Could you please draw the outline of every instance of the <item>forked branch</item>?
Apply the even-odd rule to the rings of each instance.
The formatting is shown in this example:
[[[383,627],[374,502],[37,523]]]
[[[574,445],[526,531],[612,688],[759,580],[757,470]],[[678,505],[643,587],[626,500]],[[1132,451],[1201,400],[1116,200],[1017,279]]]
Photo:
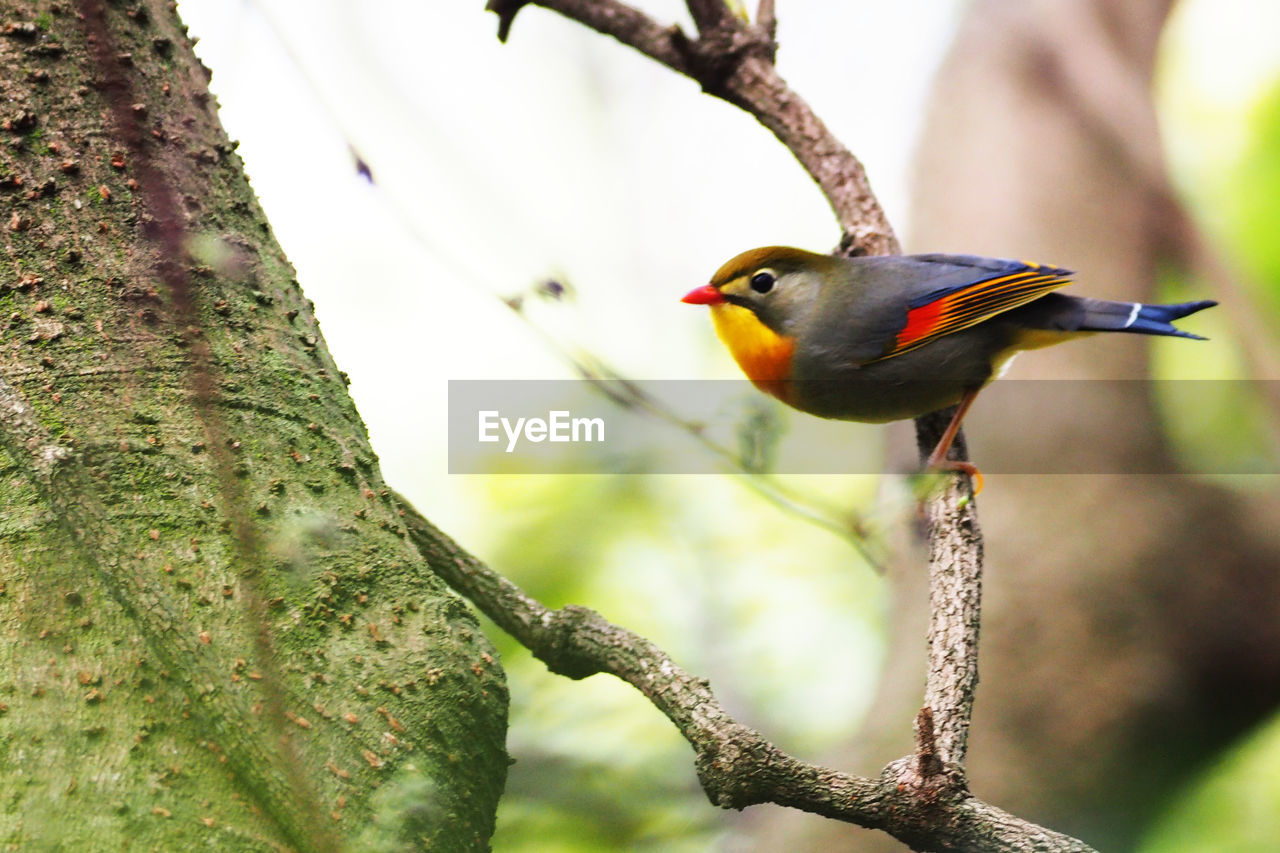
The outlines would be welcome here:
[[[735,721],[721,706],[706,681],[684,671],[654,643],[580,606],[551,610],[458,546],[417,512],[402,496],[396,495],[410,539],[435,572],[546,664],[549,670],[578,680],[599,673],[611,674],[634,686],[668,717],[694,749],[698,776],[710,800],[719,807],[739,809],[759,803],[775,803],[885,832],[918,849],[945,851],[1056,851],[1086,853],[1092,849],[1077,840],[1026,822],[970,795],[959,775],[923,756],[910,756],[889,764],[876,779],[849,775],[803,762],[772,745],[761,734]]]
[[[927,849],[1088,850],[1082,843],[1026,823],[970,797],[963,772],[977,673],[977,646],[981,599],[982,541],[968,479],[954,478],[930,503],[930,591],[929,671],[924,706],[916,719],[917,753],[889,765],[878,780],[862,779],[807,765],[788,756],[725,715],[704,682],[685,674],[650,642],[577,607],[551,612],[450,545],[444,553],[431,553],[441,535],[417,519],[419,546],[435,564],[448,563],[441,575],[556,671],[574,677],[608,671],[636,686],[678,726],[697,752],[700,777],[712,801],[731,808],[769,801],[884,830],[907,843]],[[526,5],[542,6],[618,40],[699,83],[704,91],[747,110],[789,149],[827,197],[841,229],[840,251],[851,255],[899,253],[901,247],[871,189],[864,168],[781,77],[774,66],[776,19],[772,0],[761,0],[755,24],[737,15],[724,0],[686,0],[699,34],[694,39],[675,26],[663,26],[621,0],[489,0],[488,8],[500,16],[499,38],[506,40],[518,11]],[[916,419],[918,441],[925,452],[936,444],[948,419],[937,414]],[[953,447],[952,458],[965,458],[962,438]]]

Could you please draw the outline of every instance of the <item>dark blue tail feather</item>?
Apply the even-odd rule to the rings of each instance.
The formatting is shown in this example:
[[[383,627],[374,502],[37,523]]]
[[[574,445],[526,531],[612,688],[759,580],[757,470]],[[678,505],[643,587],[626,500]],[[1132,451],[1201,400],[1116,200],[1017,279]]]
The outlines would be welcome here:
[[[1080,330],[1099,331],[1121,331],[1146,334],[1172,336],[1201,340],[1205,337],[1177,329],[1172,325],[1173,321],[1216,305],[1216,301],[1208,300],[1171,304],[1147,304],[1085,299],[1084,315],[1079,326]]]

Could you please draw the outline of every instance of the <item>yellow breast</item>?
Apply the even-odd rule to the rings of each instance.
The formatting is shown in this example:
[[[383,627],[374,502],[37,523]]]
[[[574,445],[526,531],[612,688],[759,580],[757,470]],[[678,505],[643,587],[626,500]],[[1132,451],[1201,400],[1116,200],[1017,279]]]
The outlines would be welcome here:
[[[794,340],[779,335],[760,322],[753,312],[743,307],[729,303],[721,303],[710,306],[716,332],[744,373],[755,386],[785,402],[790,402],[790,383],[791,363],[795,348]]]

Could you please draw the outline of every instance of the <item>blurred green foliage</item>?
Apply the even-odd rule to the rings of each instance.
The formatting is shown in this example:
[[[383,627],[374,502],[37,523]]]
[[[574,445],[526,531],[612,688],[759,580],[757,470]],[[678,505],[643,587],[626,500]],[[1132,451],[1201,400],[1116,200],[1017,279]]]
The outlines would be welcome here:
[[[1153,829],[1140,849],[1141,853],[1200,853],[1205,850],[1226,853],[1270,853],[1276,850],[1280,836],[1280,778],[1275,769],[1280,763],[1280,716],[1232,750],[1169,808],[1165,816]]]
[[[1272,315],[1262,328],[1280,328],[1280,242],[1274,236],[1280,216],[1280,81],[1275,81],[1251,108],[1241,143],[1229,144],[1219,130],[1198,131],[1193,123],[1176,129],[1182,134],[1202,137],[1180,142],[1198,154],[1179,164],[1175,178],[1183,187],[1196,219],[1203,223],[1215,250],[1228,259],[1230,268],[1239,271],[1239,295],[1260,315]],[[1274,470],[1277,436],[1276,419],[1239,347],[1224,345],[1232,338],[1231,319],[1225,307],[1203,314],[1196,327],[1216,344],[1196,349],[1172,346],[1170,340],[1152,341],[1153,376],[1187,379],[1157,384],[1157,396],[1172,442],[1184,459],[1194,460],[1194,470],[1232,472]],[[1210,292],[1210,282],[1186,279],[1184,271],[1170,269],[1163,275],[1162,298],[1172,302],[1197,299]],[[1248,477],[1230,480],[1237,487],[1250,487]]]
[[[1247,272],[1249,280],[1254,286],[1257,310],[1268,312],[1274,321],[1280,321],[1280,240],[1276,240],[1276,226],[1280,219],[1280,79],[1269,88],[1252,111],[1248,125],[1248,144],[1243,154],[1231,169],[1221,195],[1221,215],[1224,223],[1223,236],[1229,242],[1227,247]]]
[[[652,639],[686,669],[708,678],[722,703],[741,720],[768,733],[781,747],[816,760],[821,750],[853,734],[866,707],[881,661],[882,584],[846,542],[765,503],[734,477],[616,475],[475,477],[476,504],[492,507],[492,528],[503,531],[483,555],[550,607],[579,602]],[[512,690],[510,750],[514,760],[493,846],[498,851],[698,851],[717,848],[733,836],[742,816],[710,807],[695,777],[692,751],[671,724],[629,686],[602,674],[577,683],[551,674],[509,637],[492,628]],[[791,484],[848,504],[869,501],[874,478],[810,477]]]
[[[1226,754],[1169,807],[1139,848],[1142,853],[1188,853],[1210,850],[1237,853],[1260,853],[1280,849],[1280,776],[1275,769],[1280,763],[1280,716],[1276,717]],[[1280,327],[1280,241],[1275,238],[1280,217],[1280,80],[1275,81],[1251,109],[1246,140],[1236,159],[1224,168],[1202,172],[1196,194],[1198,206],[1208,205],[1211,212],[1204,215],[1222,250],[1244,274],[1245,295],[1256,310],[1273,316],[1266,328]],[[1193,432],[1213,439],[1199,444],[1206,452],[1255,452],[1269,443],[1263,432],[1275,430],[1275,413],[1263,408],[1256,393],[1247,393],[1247,383],[1211,383],[1230,399],[1204,400],[1179,408],[1197,414],[1182,424]],[[1274,487],[1274,477],[1237,479],[1241,486]],[[1216,376],[1245,376],[1242,365],[1217,366]]]

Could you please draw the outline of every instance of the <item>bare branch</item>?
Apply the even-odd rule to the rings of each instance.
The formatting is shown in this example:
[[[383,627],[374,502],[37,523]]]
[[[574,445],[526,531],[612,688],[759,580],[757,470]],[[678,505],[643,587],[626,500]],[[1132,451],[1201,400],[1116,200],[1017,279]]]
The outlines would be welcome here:
[[[664,27],[642,12],[616,0],[550,0],[536,3],[599,32],[611,36],[624,44],[686,76],[693,76],[685,54],[688,38],[677,25]],[[505,20],[509,31],[509,20],[520,7],[534,0],[490,0],[488,9],[500,15],[500,38],[502,24]]]
[[[930,541],[930,620],[928,636],[928,669],[923,712],[928,712],[937,761],[947,768],[962,768],[966,757],[967,740],[978,676],[978,645],[981,608],[981,580],[983,561],[983,545],[969,479],[950,476],[942,494],[929,503]],[[937,413],[918,420],[917,440],[921,455],[929,453],[949,418],[949,413]],[[968,458],[960,435],[952,449],[957,458]]]
[[[678,71],[699,80],[706,90],[747,110],[770,129],[796,156],[822,188],[838,217],[844,234],[840,248],[852,254],[900,251],[897,240],[870,188],[862,165],[831,134],[805,102],[784,83],[769,58],[751,50],[709,46],[676,38],[639,12],[615,0],[585,3],[580,0],[536,0],[537,5],[546,6],[633,46]],[[930,668],[925,701],[936,724],[938,757],[946,765],[963,762],[977,674],[977,640],[980,611],[981,537],[968,484],[955,483],[932,504]],[[947,420],[930,416],[916,421],[922,459],[936,443]],[[710,50],[720,51],[721,60],[733,63],[724,77],[710,76],[706,56]],[[743,39],[771,37],[730,15],[726,17]],[[691,12],[697,7],[710,16],[711,5],[725,10],[722,0],[690,1]],[[966,459],[962,437],[955,443],[953,458]],[[763,0],[760,13],[772,19],[772,2]],[[673,47],[685,61],[669,62]]]
[[[789,149],[826,195],[841,227],[840,251],[851,255],[900,253],[900,246],[869,185],[864,168],[777,73],[773,63],[776,20],[772,0],[762,0],[755,25],[733,17],[722,0],[687,0],[700,34],[692,41],[677,28],[664,28],[619,0],[532,0],[633,47],[700,83],[705,91],[749,111]],[[890,766],[882,778],[892,779],[897,792],[935,809],[922,835],[881,824],[867,812],[832,814],[806,799],[772,795],[771,800],[868,826],[879,826],[911,844],[917,838],[930,849],[952,849],[940,837],[963,822],[956,814],[941,816],[944,804],[975,803],[966,793],[963,768],[976,683],[983,547],[969,479],[956,477],[931,504],[929,672],[923,708],[917,718],[917,755]],[[643,667],[609,669],[638,687],[673,720],[698,751],[700,774],[714,802],[726,804],[706,775],[707,755],[699,746],[698,734],[681,724],[693,707],[701,720],[711,707],[717,720],[724,716],[710,695],[689,697],[694,706],[670,707],[649,688],[653,656],[662,654],[643,639],[629,635],[646,650]],[[968,815],[985,814],[980,845],[970,835],[965,844],[984,849],[1038,849],[1043,830],[1022,825],[1005,847],[989,836],[1013,819],[982,804]],[[915,421],[922,459],[935,446],[947,420],[935,413]],[[793,761],[768,747],[766,765],[775,768]],[[965,459],[963,437],[958,437],[950,458]],[[853,784],[848,777],[831,777],[827,783],[838,786]],[[570,657],[569,669],[587,671],[579,657]],[[792,768],[800,778],[815,770],[806,765]],[[757,800],[731,798],[727,803],[740,805]],[[597,625],[599,618],[592,614],[582,624]],[[679,671],[662,655],[663,668]],[[1070,838],[1051,842],[1083,846]],[[719,750],[712,752],[712,763],[719,762]],[[759,751],[753,739],[748,755]],[[544,614],[547,625],[559,618]],[[526,643],[540,657],[539,647]]]
[[[732,26],[734,19],[733,14],[726,0],[686,0],[686,5],[697,27],[701,37],[706,38],[719,28]]]
[[[577,679],[608,672],[632,685],[669,718],[695,751],[698,776],[711,802],[733,809],[769,802],[884,831],[915,848],[944,851],[1056,851],[1086,853],[1092,849],[1081,842],[1022,820],[970,796],[960,773],[941,766],[924,767],[916,755],[890,763],[875,780],[811,765],[783,752],[755,731],[735,721],[717,701],[707,681],[687,673],[651,641],[611,623],[587,608],[572,606],[551,610],[471,555],[428,522],[402,496],[396,495],[410,539],[434,571],[545,663],[551,671]]]

